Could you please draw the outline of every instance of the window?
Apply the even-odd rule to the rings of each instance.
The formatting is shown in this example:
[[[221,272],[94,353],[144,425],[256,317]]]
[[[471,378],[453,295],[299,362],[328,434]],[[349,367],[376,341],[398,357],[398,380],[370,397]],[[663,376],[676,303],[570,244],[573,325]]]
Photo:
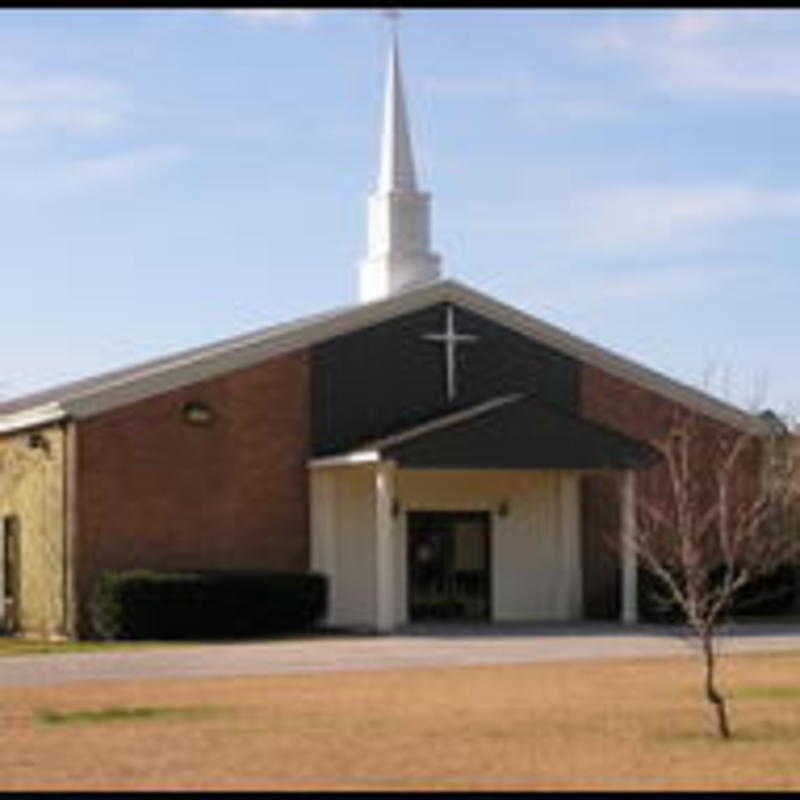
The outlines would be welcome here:
[[[17,630],[19,621],[20,587],[20,524],[17,516],[7,516],[2,521],[2,596],[3,606],[1,610],[3,626],[8,633]]]

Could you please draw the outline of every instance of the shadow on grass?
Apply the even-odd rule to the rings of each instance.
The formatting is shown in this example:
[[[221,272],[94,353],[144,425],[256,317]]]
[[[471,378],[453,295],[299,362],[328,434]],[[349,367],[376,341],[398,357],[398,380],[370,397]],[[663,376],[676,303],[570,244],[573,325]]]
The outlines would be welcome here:
[[[265,644],[273,642],[312,639],[333,635],[325,631],[319,631],[288,633],[277,633],[266,636],[253,638],[231,637],[218,637],[203,639],[192,639],[132,640],[128,639],[108,640],[49,641],[10,636],[0,634],[0,657],[28,655],[77,653],[135,649],[174,648],[187,648],[203,646],[242,644]]]
[[[774,742],[800,741],[800,724],[790,724],[765,721],[760,723],[752,723],[744,725],[738,730],[734,721],[732,737],[728,740],[723,739],[715,732],[708,729],[703,730],[699,729],[691,731],[679,730],[673,732],[657,734],[654,738],[662,742],[691,742],[711,744],[717,743],[721,746],[730,746],[739,743],[746,744]]]
[[[738,688],[734,690],[733,694],[735,698],[776,699],[776,700],[795,699],[800,699],[800,686],[752,686]]]
[[[95,723],[149,719],[178,718],[182,719],[215,716],[228,710],[217,707],[206,706],[188,707],[136,707],[112,706],[98,709],[84,709],[68,711],[59,711],[47,708],[37,709],[34,713],[34,718],[39,724],[52,725]]]
[[[56,654],[107,651],[111,650],[181,646],[205,644],[205,642],[143,641],[116,641],[112,642],[96,641],[58,642],[8,638],[0,637],[0,657],[9,657],[21,655]]]

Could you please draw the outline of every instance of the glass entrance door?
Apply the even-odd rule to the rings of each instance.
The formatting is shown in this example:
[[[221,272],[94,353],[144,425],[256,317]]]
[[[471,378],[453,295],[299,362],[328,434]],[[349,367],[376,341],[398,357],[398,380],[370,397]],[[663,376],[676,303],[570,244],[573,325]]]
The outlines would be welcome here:
[[[488,619],[490,615],[489,544],[490,512],[425,512],[408,513],[408,582],[409,616],[410,620],[453,619]]]

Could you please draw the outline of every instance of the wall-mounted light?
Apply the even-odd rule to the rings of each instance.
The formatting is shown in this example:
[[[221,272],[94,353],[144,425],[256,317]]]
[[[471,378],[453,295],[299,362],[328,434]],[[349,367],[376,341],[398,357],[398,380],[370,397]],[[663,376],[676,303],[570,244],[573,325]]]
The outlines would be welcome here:
[[[508,516],[509,510],[509,501],[505,499],[500,502],[498,506],[497,513],[499,517],[504,518]]]
[[[50,454],[50,442],[44,435],[38,432],[35,432],[28,435],[28,445],[30,449],[41,449],[46,454]]]
[[[195,401],[190,401],[183,404],[181,411],[181,415],[184,422],[194,425],[210,425],[215,420],[215,414],[212,408],[203,402]]]

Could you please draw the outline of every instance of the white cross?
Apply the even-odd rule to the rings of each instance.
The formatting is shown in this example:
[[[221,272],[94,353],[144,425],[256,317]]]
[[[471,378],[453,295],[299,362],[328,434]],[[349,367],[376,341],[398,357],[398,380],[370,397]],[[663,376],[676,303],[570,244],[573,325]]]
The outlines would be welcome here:
[[[452,401],[456,394],[456,379],[455,366],[456,348],[459,343],[472,343],[478,340],[478,336],[457,333],[455,329],[454,316],[454,310],[452,306],[447,306],[446,313],[446,329],[444,333],[438,333],[424,334],[422,338],[431,341],[442,342],[445,347],[446,370],[447,376],[447,395],[448,401]]]

